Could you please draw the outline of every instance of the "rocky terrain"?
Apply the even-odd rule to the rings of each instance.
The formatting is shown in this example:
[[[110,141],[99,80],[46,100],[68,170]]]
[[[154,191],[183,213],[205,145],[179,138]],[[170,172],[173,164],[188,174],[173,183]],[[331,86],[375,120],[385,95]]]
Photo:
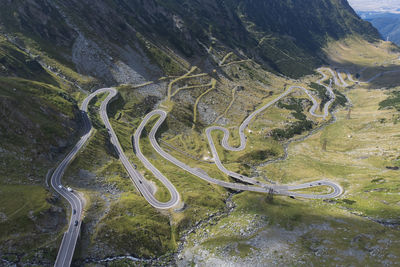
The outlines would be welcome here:
[[[314,70],[323,65],[351,71],[355,76],[367,79],[383,71],[398,68],[399,48],[381,40],[377,30],[359,18],[345,0],[278,1],[206,0],[197,1],[81,0],[4,0],[0,5],[0,202],[0,265],[53,265],[69,215],[69,206],[49,188],[48,179],[53,169],[79,138],[82,121],[78,108],[87,93],[104,86],[115,86],[119,93],[109,107],[110,121],[128,158],[153,186],[157,200],[166,201],[169,197],[167,190],[139,161],[132,147],[132,136],[145,115],[161,105],[170,112],[157,137],[164,149],[180,160],[218,179],[234,182],[233,178],[221,173],[213,163],[203,130],[210,125],[221,125],[233,130],[232,143],[238,143],[236,128],[249,114],[291,86],[306,86],[323,106],[327,93],[314,83],[321,78]],[[399,165],[393,145],[396,128],[398,79],[392,73],[368,84],[358,84],[347,79],[349,88],[335,87],[337,120],[331,116],[327,121],[307,116],[311,104],[301,92],[294,92],[254,120],[247,131],[249,147],[240,153],[218,150],[225,165],[231,170],[273,183],[291,183],[328,178],[341,184],[347,194],[336,201],[328,202],[277,197],[271,201],[265,195],[231,191],[198,179],[164,160],[152,148],[147,137],[152,122],[146,127],[141,140],[143,153],[177,188],[185,204],[180,209],[161,211],[150,206],[132,184],[116,154],[98,114],[100,103],[105,96],[101,94],[90,103],[89,114],[95,129],[89,141],[67,169],[63,182],[81,194],[85,200],[83,225],[73,264],[81,266],[109,266],[134,263],[156,265],[229,265],[233,266],[266,265],[345,265],[357,261],[369,265],[391,265],[398,262],[398,241],[397,219],[393,217],[398,203],[395,167]],[[349,123],[345,118],[350,108],[357,119]],[[383,133],[380,144],[375,144],[377,129]],[[361,141],[368,137],[369,145]],[[378,146],[385,150],[377,153]]]

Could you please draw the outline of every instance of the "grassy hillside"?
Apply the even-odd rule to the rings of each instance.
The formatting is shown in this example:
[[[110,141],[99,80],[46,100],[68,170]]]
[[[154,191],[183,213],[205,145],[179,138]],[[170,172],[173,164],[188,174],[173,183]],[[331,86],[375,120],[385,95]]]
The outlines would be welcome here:
[[[239,142],[237,127],[250,113],[266,104],[292,86],[304,86],[312,90],[321,108],[327,100],[326,89],[314,83],[321,77],[313,72],[317,66],[330,63],[336,67],[345,67],[362,78],[369,78],[383,69],[397,68],[398,49],[380,40],[376,30],[358,17],[345,1],[337,0],[250,1],[102,0],[92,2],[79,0],[31,1],[0,1],[0,122],[1,151],[0,158],[0,200],[6,204],[0,208],[0,241],[0,257],[11,264],[52,265],[67,218],[62,201],[46,186],[45,177],[75,142],[80,128],[78,105],[85,96],[85,90],[114,85],[119,89],[119,96],[109,107],[110,121],[129,159],[150,183],[157,199],[165,201],[170,198],[165,187],[141,164],[132,148],[132,135],[146,113],[160,106],[170,112],[158,135],[162,147],[176,158],[221,180],[235,182],[213,164],[204,131],[209,125],[222,125],[232,130],[230,143],[235,146]],[[228,169],[250,176],[285,183],[327,177],[343,184],[349,195],[334,202],[286,200],[278,197],[275,203],[266,202],[263,195],[230,191],[198,179],[161,158],[153,149],[146,135],[154,122],[150,123],[140,141],[143,153],[176,186],[185,205],[177,210],[159,211],[150,206],[135,188],[118,158],[98,114],[103,94],[91,102],[89,112],[96,131],[65,173],[64,182],[85,196],[85,215],[74,264],[78,265],[119,255],[130,255],[147,259],[163,256],[169,261],[187,235],[211,221],[210,234],[201,235],[201,250],[229,252],[224,257],[238,255],[244,257],[263,250],[254,243],[272,229],[295,231],[298,256],[303,251],[312,254],[325,237],[332,240],[329,249],[345,248],[349,245],[339,240],[350,231],[358,244],[359,229],[348,227],[338,236],[317,230],[326,227],[336,229],[361,221],[362,230],[371,227],[380,234],[371,238],[373,244],[386,235],[384,227],[356,216],[368,216],[376,220],[389,220],[397,197],[392,194],[395,187],[394,170],[384,168],[398,165],[388,139],[381,140],[391,157],[380,159],[376,133],[380,129],[392,137],[396,129],[394,109],[399,95],[396,90],[389,94],[368,90],[377,85],[392,87],[397,81],[392,74],[362,88],[351,82],[351,93],[335,86],[339,122],[324,128],[328,122],[309,115],[310,102],[299,89],[255,118],[247,130],[248,142],[246,149],[237,153],[226,151],[219,145],[222,133],[213,133],[221,159]],[[290,158],[264,167],[265,161],[284,156],[286,141],[305,136],[314,129],[321,129],[309,138],[290,145]],[[347,92],[354,102],[355,121],[345,121],[343,107],[351,106],[344,97]],[[373,202],[364,199],[360,191],[368,191]],[[321,151],[320,143],[327,139],[327,151]],[[364,160],[364,149],[376,154]],[[349,128],[358,135],[348,140]],[[344,264],[356,258],[351,255],[339,264]],[[328,154],[339,163],[326,162]],[[353,160],[362,166],[347,166]],[[358,184],[354,187],[347,180],[353,180]],[[276,251],[291,249],[277,246]],[[283,255],[273,252],[275,259]],[[18,201],[9,199],[18,194]],[[380,118],[375,120],[369,111]],[[322,263],[313,257],[316,265]]]
[[[336,87],[334,91],[342,99],[345,94],[350,101],[346,109],[339,108],[336,114],[337,121],[315,132],[307,138],[289,144],[287,159],[256,166],[257,174],[282,184],[294,184],[322,179],[326,179],[340,183],[345,190],[343,195],[335,199],[322,201],[318,200],[292,199],[285,197],[276,197],[272,200],[264,195],[247,192],[238,194],[232,197],[236,207],[229,215],[209,222],[189,236],[185,248],[178,256],[182,265],[200,265],[223,264],[241,265],[274,264],[278,261],[284,265],[308,266],[313,265],[348,265],[357,262],[368,265],[396,264],[400,257],[397,251],[399,235],[399,217],[397,212],[400,199],[397,193],[399,186],[398,177],[399,157],[398,153],[399,131],[398,93],[399,83],[394,74],[384,75],[372,83],[355,84],[341,74],[350,85],[347,89]],[[398,60],[399,52],[394,46],[386,42],[373,45],[359,39],[347,39],[339,42],[331,43],[327,50],[334,62],[352,70],[353,74],[365,72],[365,78],[373,76],[382,71],[400,68]],[[272,125],[282,124],[289,116],[279,110],[280,119],[274,122],[277,115],[273,107],[263,113],[249,127],[251,131],[246,131],[248,144],[255,149],[260,147],[260,143],[253,143],[259,138],[267,138],[262,130]],[[299,108],[297,99],[302,99],[298,94],[276,105],[294,111]],[[322,89],[315,85],[316,76],[307,76],[300,81],[311,85],[323,102],[323,94],[317,91]],[[246,168],[234,168],[235,157],[221,151],[224,156],[226,165],[229,169],[239,171]],[[248,160],[237,164],[246,165],[249,160],[242,156],[239,160]],[[319,193],[327,193],[326,189],[322,189]],[[310,189],[302,191],[310,193]],[[261,143],[266,145],[266,139]]]
[[[14,257],[18,255],[15,259],[42,265],[51,262],[56,252],[56,241],[60,238],[59,234],[66,222],[65,214],[60,207],[60,202],[45,186],[46,175],[49,169],[54,167],[60,155],[65,154],[74,141],[77,133],[77,104],[64,92],[50,85],[18,78],[0,78],[0,127],[1,147],[0,160],[1,164],[0,173],[0,196],[2,203],[0,210],[2,216],[0,237],[2,245],[0,249],[0,257]],[[45,257],[36,257],[35,253],[44,253]]]
[[[46,186],[46,175],[49,169],[53,168],[61,155],[66,153],[76,138],[79,121],[79,115],[76,101],[67,93],[58,87],[59,82],[58,78],[44,70],[38,62],[1,37],[0,42],[0,131],[0,199],[2,204],[0,208],[0,258],[12,263],[28,263],[42,265],[50,265],[57,252],[57,244],[63,227],[67,221],[59,198],[52,194]]]
[[[53,77],[43,69],[39,63],[35,60],[31,58],[25,53],[17,48],[8,41],[6,39],[4,36],[0,35],[0,77],[13,76],[28,79],[45,82],[51,84],[56,85],[57,83]]]
[[[364,19],[370,22],[373,26],[377,28],[385,40],[388,39],[400,46],[400,14],[387,13],[371,12],[359,12],[360,16]]]

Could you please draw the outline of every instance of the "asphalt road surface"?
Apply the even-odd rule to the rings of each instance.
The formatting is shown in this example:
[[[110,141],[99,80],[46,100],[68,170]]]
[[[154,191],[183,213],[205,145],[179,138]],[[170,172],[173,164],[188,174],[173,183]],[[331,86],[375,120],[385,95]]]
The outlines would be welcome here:
[[[211,183],[217,184],[224,187],[236,190],[242,190],[260,192],[268,192],[272,189],[273,193],[277,194],[294,196],[308,198],[331,198],[339,196],[343,191],[339,184],[328,181],[319,181],[297,185],[275,185],[267,184],[234,172],[227,170],[220,161],[211,133],[214,130],[220,130],[224,132],[224,137],[222,141],[222,146],[226,149],[232,151],[240,151],[246,148],[246,138],[244,131],[248,126],[252,119],[269,107],[273,105],[296,89],[304,90],[313,103],[313,107],[309,110],[313,116],[326,118],[329,114],[329,106],[333,103],[335,96],[330,86],[323,85],[322,81],[328,78],[320,69],[319,71],[323,77],[317,82],[326,88],[332,98],[325,104],[324,113],[321,115],[315,113],[318,103],[308,90],[302,87],[294,86],[290,88],[278,97],[254,112],[242,122],[239,128],[239,134],[241,143],[239,147],[231,147],[228,143],[229,135],[229,131],[223,127],[215,126],[207,128],[206,133],[213,156],[216,164],[220,170],[228,175],[244,182],[250,185],[222,181],[211,177],[202,170],[188,166],[163,150],[160,146],[156,139],[156,134],[159,128],[165,120],[167,116],[166,112],[162,110],[155,110],[146,115],[135,133],[135,143],[134,141],[135,150],[139,152],[138,156],[148,170],[150,170],[158,179],[163,180],[167,179],[164,175],[149,162],[140,151],[140,139],[143,129],[153,117],[158,116],[159,118],[151,130],[149,137],[151,145],[161,156],[175,165],[197,177]],[[314,187],[316,186],[327,186],[333,188],[329,194],[322,195],[310,194],[303,194],[290,191]]]
[[[156,200],[151,191],[151,187],[147,184],[141,174],[134,168],[125,155],[114,131],[110,124],[107,114],[107,107],[110,101],[117,95],[117,91],[113,88],[104,88],[96,91],[88,96],[83,102],[81,108],[84,124],[84,134],[69,154],[65,158],[55,170],[51,178],[51,185],[53,189],[66,199],[69,203],[71,207],[71,215],[68,229],[64,234],[55,263],[56,267],[66,266],[70,266],[71,264],[76,244],[80,231],[83,208],[82,200],[78,194],[74,191],[69,191],[62,185],[61,180],[65,170],[90,137],[92,133],[93,128],[87,113],[89,102],[96,96],[103,93],[109,93],[107,97],[102,103],[100,109],[100,115],[110,135],[111,142],[114,146],[121,161],[129,174],[131,179],[137,188],[150,204],[156,208],[163,209],[167,209],[176,205],[179,201],[179,195],[171,183],[166,183],[167,188],[170,188],[171,200],[165,203],[160,202]]]
[[[328,71],[332,76],[336,85],[340,87],[347,87],[348,85],[344,80],[344,78],[339,74],[341,73],[333,71],[331,68],[319,68],[318,70],[321,74],[323,70],[324,71]],[[339,80],[338,78],[339,76]]]
[[[53,189],[66,199],[69,203],[71,207],[71,215],[68,229],[64,234],[55,263],[55,266],[70,266],[73,256],[77,240],[80,233],[83,205],[80,196],[74,191],[70,192],[62,185],[61,180],[65,170],[89,138],[92,132],[92,126],[87,113],[88,102],[95,96],[91,95],[86,98],[81,107],[81,111],[84,123],[84,133],[76,145],[55,170],[51,178],[51,185]]]
[[[366,81],[356,80],[354,80],[354,79],[349,71],[345,69],[342,70],[346,73],[349,80],[350,81],[354,83],[364,84],[373,82],[375,80],[385,75],[386,74],[396,73],[400,72],[400,69],[388,71],[386,71],[378,73]],[[366,67],[359,71],[359,73],[361,73],[367,69]],[[342,77],[340,76],[339,76],[346,86],[348,86],[347,83],[344,82]],[[343,87],[341,84],[337,84],[338,86],[342,86]]]
[[[278,194],[308,198],[333,198],[342,194],[343,190],[338,184],[328,181],[319,181],[297,185],[273,185],[264,183],[237,173],[232,172],[225,168],[220,160],[211,135],[211,131],[218,130],[225,132],[221,145],[226,149],[232,151],[240,151],[246,148],[246,138],[244,131],[256,116],[273,105],[296,89],[303,90],[313,103],[310,113],[314,116],[325,118],[329,115],[329,108],[335,98],[331,85],[327,86],[321,82],[328,78],[322,70],[328,70],[334,78],[335,82],[338,86],[347,86],[340,74],[338,79],[332,69],[318,69],[323,77],[317,82],[326,88],[331,98],[325,105],[323,114],[316,114],[318,103],[309,91],[303,87],[295,86],[291,87],[278,97],[254,112],[242,122],[239,128],[240,147],[231,147],[228,142],[229,136],[229,131],[223,127],[215,126],[206,129],[206,133],[215,162],[220,170],[230,176],[242,181],[247,184],[226,182],[211,177],[202,170],[191,167],[178,160],[163,150],[159,145],[156,139],[156,134],[159,128],[167,117],[167,113],[162,110],[154,110],[146,116],[136,131],[134,137],[134,145],[137,156],[147,169],[166,186],[170,193],[171,199],[166,202],[161,202],[156,199],[148,182],[127,158],[109,121],[107,111],[108,103],[118,94],[115,88],[106,88],[100,89],[89,95],[83,102],[81,108],[84,124],[84,134],[72,150],[58,166],[51,177],[51,184],[54,189],[69,202],[72,210],[68,229],[64,234],[55,264],[55,266],[70,266],[80,231],[83,208],[82,199],[75,191],[69,191],[62,185],[61,180],[65,170],[90,137],[92,132],[93,128],[87,113],[89,102],[96,96],[103,93],[108,93],[100,108],[100,115],[110,136],[111,142],[114,146],[119,158],[127,171],[133,183],[150,205],[159,209],[170,209],[180,204],[180,196],[173,184],[144,156],[140,148],[140,139],[143,129],[153,116],[160,116],[149,135],[150,141],[154,149],[164,158],[179,167],[205,181],[235,190],[261,192]],[[308,188],[316,186],[327,186],[333,188],[330,193],[322,195],[297,193],[290,191]]]
[[[175,206],[179,203],[180,199],[179,193],[177,191],[174,186],[170,183],[168,179],[160,179],[168,189],[171,195],[171,199],[166,202],[161,202],[156,199],[152,193],[152,189],[148,182],[141,174],[131,163],[126,156],[112,127],[109,121],[107,113],[107,108],[110,101],[112,99],[117,95],[116,89],[112,88],[107,88],[98,90],[91,95],[96,94],[107,92],[110,94],[106,98],[102,103],[100,109],[100,115],[107,129],[110,136],[110,140],[114,147],[118,155],[118,156],[129,175],[132,181],[136,187],[143,196],[148,202],[152,206],[159,209],[167,209],[171,208]],[[140,150],[141,149],[137,150],[139,159]]]

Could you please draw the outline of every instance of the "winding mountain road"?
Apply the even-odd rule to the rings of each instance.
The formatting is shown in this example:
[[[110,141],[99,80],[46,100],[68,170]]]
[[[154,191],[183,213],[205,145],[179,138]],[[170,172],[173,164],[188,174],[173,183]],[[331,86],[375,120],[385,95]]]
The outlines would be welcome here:
[[[252,186],[238,183],[232,183],[213,178],[200,169],[191,167],[182,162],[163,150],[160,146],[156,139],[156,134],[159,128],[165,120],[167,116],[166,112],[162,110],[155,110],[147,114],[135,134],[135,140],[139,140],[140,137],[144,128],[154,116],[158,116],[159,118],[151,130],[149,137],[152,147],[165,159],[184,170],[199,178],[211,183],[235,190],[268,193],[270,189],[273,189],[273,193],[277,194],[295,196],[307,198],[331,198],[339,196],[342,192],[342,188],[337,184],[327,181],[319,181],[292,186],[282,185],[276,185],[264,184],[247,177],[246,182],[253,184]],[[290,192],[290,190],[297,190],[317,186],[321,186],[323,185],[332,187],[333,191],[329,194],[323,195],[303,194],[294,192]],[[137,151],[137,146],[140,146],[140,142],[135,142],[135,148]],[[157,174],[158,170],[152,173],[158,178]],[[234,173],[228,171],[228,175]],[[155,169],[147,168],[151,171]],[[146,168],[149,166],[144,163]]]
[[[89,118],[87,114],[88,104],[95,95],[93,94],[85,99],[80,108],[84,124],[84,133],[76,145],[55,170],[51,178],[51,185],[53,189],[66,199],[69,203],[71,207],[71,215],[68,229],[64,234],[59,250],[55,263],[55,267],[69,266],[71,264],[77,240],[80,234],[81,220],[83,209],[82,200],[78,194],[73,191],[69,192],[63,184],[62,186],[61,179],[66,169],[90,137],[92,132],[92,126]]]
[[[393,70],[389,71],[381,72],[372,77],[365,82],[362,81],[362,83],[370,83],[376,79],[383,76],[383,75],[392,73],[396,73],[400,72],[400,70]]]
[[[151,191],[151,187],[147,184],[142,176],[133,166],[129,161],[124,153],[116,135],[109,121],[107,113],[107,107],[109,103],[117,94],[116,88],[104,88],[96,91],[88,96],[83,102],[80,109],[83,117],[84,125],[84,134],[72,150],[58,166],[55,170],[51,178],[51,185],[53,189],[66,199],[69,203],[71,207],[71,215],[68,229],[64,234],[54,266],[59,267],[70,266],[71,264],[75,248],[80,232],[83,209],[83,205],[82,200],[76,192],[67,190],[61,183],[61,179],[66,169],[84,145],[89,139],[93,131],[93,128],[87,113],[89,102],[96,96],[103,93],[110,93],[102,103],[100,109],[100,115],[109,133],[111,142],[114,146],[119,157],[134,184],[140,192],[151,205],[159,209],[167,209],[176,205],[179,201],[179,194],[169,181],[165,184],[170,190],[171,196],[171,200],[165,203],[159,202],[153,195]]]
[[[349,86],[344,80],[344,79],[340,74],[338,71],[334,71],[330,68],[323,67],[318,69],[318,72],[322,74],[322,71],[328,71],[332,76],[334,80],[334,82],[337,86],[341,87],[345,87]]]
[[[135,141],[134,145],[139,158],[147,169],[151,171],[158,179],[162,180],[167,179],[164,175],[149,162],[140,151],[140,138],[144,128],[155,115],[160,117],[150,131],[149,137],[152,147],[165,159],[184,170],[208,182],[216,184],[230,189],[260,192],[269,192],[272,188],[273,194],[287,195],[308,198],[331,198],[339,196],[343,191],[341,187],[337,184],[329,181],[319,181],[297,185],[274,185],[266,184],[246,176],[230,171],[223,166],[216,149],[211,133],[215,130],[223,131],[224,135],[221,145],[227,150],[234,151],[240,151],[246,148],[246,138],[244,131],[256,116],[288,95],[295,89],[303,90],[313,102],[313,107],[309,110],[313,116],[325,118],[329,115],[329,106],[333,103],[335,96],[330,86],[326,86],[321,82],[328,78],[320,69],[319,71],[323,77],[317,82],[325,87],[332,98],[325,104],[324,110],[324,114],[321,115],[314,113],[318,107],[318,102],[307,89],[299,86],[291,86],[288,90],[253,113],[243,121],[239,128],[240,143],[240,147],[233,147],[228,144],[229,136],[229,130],[219,126],[213,126],[206,129],[206,134],[214,160],[219,170],[228,175],[251,185],[227,182],[216,179],[209,176],[202,170],[188,166],[163,150],[158,143],[156,139],[156,134],[159,128],[165,120],[167,116],[167,112],[163,110],[155,110],[146,115],[139,127],[135,133]],[[331,193],[323,195],[307,194],[303,194],[290,191],[308,188],[316,186],[328,186],[333,189]]]
[[[385,74],[398,73],[400,72],[400,69],[395,70],[385,71],[378,73],[367,80],[368,81],[354,80],[354,79],[351,73],[346,69],[341,69],[343,72],[347,74],[347,76],[348,80],[354,83],[365,84],[366,84],[370,83],[379,78],[385,75]],[[344,80],[342,76],[339,75],[339,76],[343,84],[338,84],[336,85],[343,87],[343,86],[344,83],[347,86],[344,86],[345,87],[349,86],[348,85]],[[365,67],[358,72],[360,73],[364,72],[367,68],[368,67]]]
[[[148,202],[152,206],[159,209],[167,209],[171,208],[175,206],[179,203],[180,199],[179,194],[173,185],[160,173],[158,173],[157,178],[166,186],[170,193],[171,199],[167,202],[161,202],[156,199],[153,194],[151,187],[145,178],[135,168],[130,162],[126,156],[112,127],[109,120],[107,113],[107,108],[109,101],[117,95],[117,91],[113,88],[97,90],[94,94],[98,94],[99,91],[104,90],[110,93],[107,97],[102,103],[100,109],[100,115],[109,133],[111,139],[111,143],[113,144],[120,159],[131,179],[134,184],[143,196]],[[147,159],[140,157],[140,147],[136,150],[140,160],[144,163]]]
[[[165,186],[169,190],[171,198],[166,202],[160,202],[154,196],[150,184],[130,162],[126,156],[110,123],[107,113],[108,104],[117,94],[116,89],[112,88],[99,89],[88,96],[80,106],[84,124],[84,133],[73,149],[57,167],[51,178],[51,187],[69,202],[72,210],[68,229],[64,234],[55,263],[56,267],[67,266],[71,264],[75,248],[80,232],[83,209],[83,202],[80,196],[74,191],[67,190],[61,183],[61,179],[66,169],[91,136],[93,128],[88,115],[88,106],[91,100],[99,94],[108,93],[106,98],[100,105],[100,115],[110,136],[110,140],[133,183],[150,205],[158,209],[171,209],[180,203],[180,195],[174,186],[143,154],[140,148],[140,138],[145,127],[154,116],[159,116],[149,135],[151,145],[162,157],[175,165],[205,181],[235,190],[270,193],[271,191],[275,194],[318,199],[334,198],[342,194],[343,190],[338,184],[324,180],[296,185],[273,185],[264,183],[226,169],[219,158],[211,133],[215,130],[223,131],[224,135],[221,145],[226,149],[232,151],[240,151],[246,148],[246,138],[244,131],[256,116],[273,105],[296,89],[302,90],[311,100],[313,105],[309,112],[315,117],[326,118],[329,114],[329,108],[336,97],[331,89],[332,79],[329,87],[321,83],[329,77],[319,68],[320,74],[324,77],[317,82],[326,88],[330,95],[330,100],[326,103],[322,114],[316,114],[318,102],[308,90],[299,86],[293,86],[273,100],[254,112],[242,122],[239,128],[240,147],[233,147],[229,145],[229,131],[225,128],[217,126],[206,128],[206,135],[216,164],[221,171],[228,175],[247,183],[232,183],[213,178],[200,169],[190,167],[166,152],[161,148],[156,139],[156,134],[159,128],[167,117],[167,113],[162,110],[155,110],[146,115],[134,135],[134,145],[137,156],[147,169],[151,171]],[[316,186],[327,186],[333,188],[329,194],[304,194],[292,191]],[[331,69],[336,84],[341,85]]]
[[[312,116],[322,118],[326,118],[329,114],[329,108],[335,99],[335,95],[332,90],[330,86],[326,86],[321,82],[328,78],[321,70],[319,70],[320,74],[324,77],[317,81],[317,83],[325,87],[330,95],[330,100],[324,105],[323,114],[316,114],[316,110],[318,109],[319,105],[317,101],[309,91],[303,87],[299,86],[293,86],[280,95],[279,96],[251,114],[243,121],[239,128],[239,133],[240,143],[239,147],[233,147],[229,145],[229,130],[223,127],[217,126],[213,126],[206,129],[206,134],[210,147],[215,163],[219,170],[230,176],[247,183],[256,184],[260,185],[260,182],[240,174],[227,170],[223,165],[218,155],[212,136],[211,132],[218,130],[223,132],[224,134],[221,144],[223,148],[229,151],[241,151],[245,149],[246,145],[246,137],[244,132],[250,123],[255,117],[268,108],[274,105],[281,100],[297,89],[301,90],[309,97],[313,104],[309,111]]]

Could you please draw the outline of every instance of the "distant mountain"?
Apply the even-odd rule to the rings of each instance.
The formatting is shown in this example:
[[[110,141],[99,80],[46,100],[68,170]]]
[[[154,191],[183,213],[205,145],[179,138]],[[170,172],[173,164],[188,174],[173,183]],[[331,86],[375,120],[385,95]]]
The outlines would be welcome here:
[[[163,131],[190,133],[193,125],[200,129],[214,122],[214,116],[229,104],[231,94],[236,107],[243,115],[278,88],[265,70],[278,74],[297,78],[314,72],[317,67],[328,63],[324,48],[332,41],[353,36],[361,37],[372,42],[380,38],[378,31],[355,13],[346,0],[8,0],[0,0],[0,198],[9,217],[0,208],[0,266],[22,265],[52,266],[68,219],[60,199],[45,185],[52,170],[77,141],[83,121],[78,106],[88,92],[106,86],[117,86],[123,84],[142,85],[154,80],[154,85],[143,88],[124,88],[111,108],[120,111],[118,119],[111,120],[118,125],[117,135],[124,137],[123,146],[131,151],[130,139],[136,123],[166,96],[167,81],[181,87],[177,90],[193,88],[193,91],[171,103],[171,113]],[[84,224],[80,244],[79,258],[93,259],[122,255],[154,258],[170,252],[185,231],[223,207],[225,192],[213,186],[212,195],[203,194],[203,185],[192,191],[192,180],[185,180],[185,203],[175,224],[170,217],[159,214],[137,196],[121,165],[115,161],[109,135],[99,121],[99,126],[92,136],[81,164],[78,158],[69,175],[74,177],[76,169],[82,179],[63,180],[68,183],[81,182],[90,205]],[[214,79],[219,80],[212,97],[200,104],[205,83],[213,85]],[[188,82],[179,79],[191,69],[195,71]],[[92,117],[95,125],[98,119],[93,104]],[[194,132],[193,145],[201,136]],[[299,123],[295,131],[306,127]],[[243,89],[249,92],[236,97]],[[229,57],[234,60],[222,66]],[[25,205],[10,205],[24,201]]]
[[[359,12],[360,16],[364,19],[372,23],[372,25],[378,29],[384,39],[388,39],[396,44],[400,45],[400,14],[391,13],[369,12]]]
[[[394,13],[400,11],[400,0],[352,0],[348,0],[350,4],[356,11],[363,12],[379,12]]]

